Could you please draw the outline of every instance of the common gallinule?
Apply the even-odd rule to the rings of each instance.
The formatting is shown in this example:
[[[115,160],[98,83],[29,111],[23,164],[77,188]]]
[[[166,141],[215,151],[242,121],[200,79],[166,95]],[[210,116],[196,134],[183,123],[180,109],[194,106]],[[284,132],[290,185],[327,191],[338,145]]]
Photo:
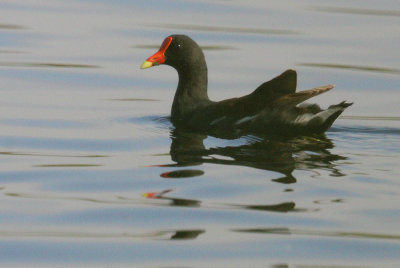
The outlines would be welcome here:
[[[269,81],[262,84],[251,93],[242,97],[229,99],[217,102],[209,100],[207,92],[207,67],[204,55],[199,45],[186,35],[171,35],[165,39],[158,51],[144,62],[141,67],[143,69],[162,64],[170,65],[178,71],[179,81],[172,106],[171,121],[176,127],[180,126],[204,133],[229,133],[235,136],[249,133],[264,134],[268,133],[293,134],[321,133],[327,130],[338,116],[353,103],[342,102],[338,104],[329,106],[327,110],[323,110],[316,104],[300,104],[305,100],[333,89],[333,85],[323,86],[304,91],[296,92],[297,74],[295,70],[287,70],[280,75]]]

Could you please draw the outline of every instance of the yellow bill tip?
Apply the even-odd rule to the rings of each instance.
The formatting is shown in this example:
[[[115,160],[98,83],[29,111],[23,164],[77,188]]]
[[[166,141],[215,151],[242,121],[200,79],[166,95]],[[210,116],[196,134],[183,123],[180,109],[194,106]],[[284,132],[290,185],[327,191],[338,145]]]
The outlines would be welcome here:
[[[153,63],[149,61],[144,61],[144,62],[141,66],[140,68],[143,69],[149,68],[153,66]]]

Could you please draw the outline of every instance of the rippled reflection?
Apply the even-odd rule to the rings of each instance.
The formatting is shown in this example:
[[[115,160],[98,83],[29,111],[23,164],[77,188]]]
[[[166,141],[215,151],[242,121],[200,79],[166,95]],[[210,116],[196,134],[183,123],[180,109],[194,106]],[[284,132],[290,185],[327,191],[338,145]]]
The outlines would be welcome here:
[[[289,212],[309,212],[318,211],[318,209],[298,208],[295,202],[286,202],[275,204],[230,204],[226,203],[222,204],[215,203],[210,206],[210,204],[204,206],[200,200],[190,199],[185,198],[167,197],[166,195],[173,191],[172,189],[168,189],[160,192],[148,192],[143,194],[144,198],[166,201],[167,202],[157,203],[157,205],[164,206],[194,207],[201,207],[203,208],[210,207],[222,209],[240,209],[261,211],[268,212],[288,213]]]
[[[333,142],[324,135],[319,135],[314,137],[308,136],[295,137],[291,138],[265,137],[261,139],[251,139],[246,145],[206,148],[203,142],[207,136],[202,134],[193,133],[178,129],[174,129],[171,134],[172,140],[170,154],[173,161],[175,161],[177,166],[193,166],[208,163],[228,165],[246,166],[280,173],[284,176],[273,180],[277,182],[288,184],[296,182],[296,178],[292,175],[295,170],[302,170],[325,169],[329,171],[331,176],[344,176],[335,163],[335,161],[347,159],[344,157],[330,152],[330,149],[334,148]]]
[[[278,204],[270,205],[237,205],[234,207],[241,208],[242,208],[250,210],[257,210],[273,212],[282,212],[299,211],[299,209],[295,209],[296,204],[293,202],[287,202]],[[300,209],[300,211],[304,211],[306,209]]]
[[[164,195],[172,191],[171,189],[168,189],[160,192],[150,192],[143,194],[143,197],[153,199],[168,201],[168,203],[163,203],[162,205],[174,206],[191,207],[199,207],[201,203],[201,201],[192,199],[188,199],[169,197],[167,197]]]
[[[140,239],[147,238],[145,239],[166,240],[191,240],[195,239],[200,235],[206,231],[201,229],[177,230],[161,230],[153,232],[143,233],[138,233],[124,232],[120,233],[116,232],[75,231],[59,230],[41,230],[0,230],[0,237],[22,237],[26,238],[31,237],[35,237],[60,238],[89,239],[108,239],[110,238],[115,239],[119,239],[123,238],[128,239]]]
[[[309,230],[295,229],[283,227],[276,228],[261,228],[239,229],[235,229],[231,231],[238,232],[254,233],[263,234],[269,234],[292,235],[298,235],[321,236],[334,237],[355,238],[381,239],[400,240],[400,235],[393,235],[374,233],[350,232],[344,232],[340,231],[336,232],[335,231],[315,230]]]
[[[161,177],[166,178],[172,178],[176,179],[181,178],[187,178],[200,176],[204,174],[204,171],[200,170],[194,170],[191,169],[187,170],[179,170],[167,172],[162,173],[161,176]]]
[[[204,230],[182,230],[174,232],[171,236],[170,239],[171,240],[190,240],[195,239],[201,234],[205,232]]]

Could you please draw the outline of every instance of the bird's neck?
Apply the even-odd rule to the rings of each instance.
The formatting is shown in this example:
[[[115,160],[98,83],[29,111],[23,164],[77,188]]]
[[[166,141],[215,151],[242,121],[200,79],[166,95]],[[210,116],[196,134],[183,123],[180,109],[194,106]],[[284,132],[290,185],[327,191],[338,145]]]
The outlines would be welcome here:
[[[172,107],[171,116],[173,121],[178,120],[184,119],[185,115],[190,113],[197,108],[206,104],[210,102],[207,92],[207,85],[208,81],[207,74],[207,67],[204,59],[193,64],[182,66],[178,69],[179,81],[177,91],[176,91]]]

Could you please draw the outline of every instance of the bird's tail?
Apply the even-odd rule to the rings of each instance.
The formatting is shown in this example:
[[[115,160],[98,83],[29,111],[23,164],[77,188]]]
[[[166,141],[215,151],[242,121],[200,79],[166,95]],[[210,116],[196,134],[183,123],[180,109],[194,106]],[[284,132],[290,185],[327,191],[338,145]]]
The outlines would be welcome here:
[[[345,109],[353,104],[345,101],[342,102],[338,104],[329,106],[326,110],[320,112],[314,115],[312,120],[310,121],[310,125],[315,127],[319,130],[323,132],[327,130]]]

